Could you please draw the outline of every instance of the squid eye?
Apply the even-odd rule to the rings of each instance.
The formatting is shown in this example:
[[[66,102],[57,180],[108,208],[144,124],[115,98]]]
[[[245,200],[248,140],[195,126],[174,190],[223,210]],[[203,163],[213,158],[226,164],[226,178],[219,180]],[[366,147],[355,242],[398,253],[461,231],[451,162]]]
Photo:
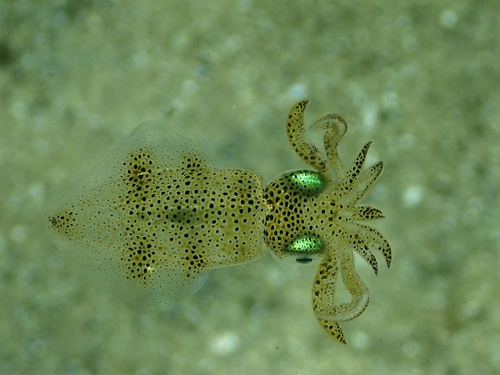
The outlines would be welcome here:
[[[298,171],[289,175],[289,181],[299,189],[303,192],[313,195],[319,195],[324,189],[326,185],[326,181],[322,175],[316,172],[312,171]]]
[[[292,253],[296,255],[295,262],[302,264],[306,264],[311,263],[314,259],[316,255],[321,254],[321,252],[324,247],[324,242],[318,236],[311,234],[313,235],[308,235],[299,237],[294,240],[288,245],[283,249],[287,252]]]

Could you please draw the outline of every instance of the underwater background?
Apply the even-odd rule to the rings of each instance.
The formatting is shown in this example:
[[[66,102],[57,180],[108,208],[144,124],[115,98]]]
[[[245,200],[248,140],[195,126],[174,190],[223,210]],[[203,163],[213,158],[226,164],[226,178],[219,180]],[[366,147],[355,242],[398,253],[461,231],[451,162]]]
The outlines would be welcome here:
[[[0,221],[0,374],[19,374],[494,374],[500,372],[499,224],[500,146],[500,4],[496,1],[303,1],[221,0],[202,2],[172,1],[0,0]],[[307,167],[290,148],[285,133],[285,116],[297,99],[312,99],[306,115],[307,124],[332,111],[345,117],[350,127],[340,145],[340,158],[348,164],[366,142],[373,140],[367,164],[383,159],[384,173],[363,202],[381,209],[387,218],[375,224],[392,244],[393,263],[389,271],[382,265],[377,277],[358,256],[357,267],[372,296],[368,309],[357,319],[341,324],[349,344],[337,344],[319,327],[311,307],[311,289],[316,267],[282,263],[268,255],[252,263],[213,271],[202,289],[167,312],[141,314],[95,287],[77,265],[56,254],[46,235],[48,222],[43,208],[49,189],[75,173],[97,153],[114,146],[144,120],[172,121],[171,129],[194,141],[223,167],[242,168],[259,173],[266,183],[282,172]]]

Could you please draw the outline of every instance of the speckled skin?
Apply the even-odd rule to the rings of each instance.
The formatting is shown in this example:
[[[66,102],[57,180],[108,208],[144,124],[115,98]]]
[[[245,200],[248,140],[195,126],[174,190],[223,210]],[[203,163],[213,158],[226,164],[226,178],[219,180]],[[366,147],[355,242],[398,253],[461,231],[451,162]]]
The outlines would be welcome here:
[[[59,252],[83,266],[91,278],[107,287],[131,304],[147,310],[167,308],[198,290],[204,282],[207,271],[213,268],[243,263],[260,257],[264,251],[262,235],[264,222],[261,179],[258,175],[245,171],[215,168],[209,165],[208,159],[186,140],[157,123],[146,123],[90,170],[83,183],[73,181],[53,192],[49,212],[50,232]]]
[[[358,205],[359,200],[366,194],[382,172],[382,161],[363,171],[362,169],[370,144],[366,144],[350,167],[344,171],[337,152],[337,145],[347,129],[347,124],[340,115],[330,114],[325,116],[311,126],[325,130],[324,141],[326,157],[312,144],[308,142],[305,136],[303,117],[308,101],[300,101],[292,108],[287,118],[287,133],[291,146],[304,161],[314,168],[325,185],[320,189],[308,190],[294,182],[293,176],[304,171],[286,173],[264,189],[264,195],[269,211],[266,218],[265,241],[276,257],[282,259],[291,258],[303,263],[319,257],[320,263],[313,285],[313,308],[320,325],[336,340],[345,344],[346,340],[338,322],[350,320],[360,315],[365,309],[369,301],[368,289],[355,270],[353,251],[357,251],[371,266],[377,274],[378,270],[376,258],[373,254],[374,250],[381,251],[389,268],[391,261],[391,251],[390,246],[383,236],[376,230],[363,224],[363,222],[383,218],[382,213],[377,209],[367,206]],[[303,251],[287,251],[287,245],[299,238],[312,237],[320,240],[323,246]],[[337,303],[335,298],[339,273],[352,299],[347,303]]]
[[[312,125],[325,131],[324,141],[326,157],[312,144],[306,140],[303,119],[307,101],[300,101],[290,110],[286,126],[291,148],[315,170],[290,172],[271,182],[263,191],[260,176],[246,171],[215,168],[208,163],[208,158],[187,141],[156,123],[145,123],[121,145],[111,152],[79,180],[72,181],[53,193],[48,214],[51,235],[60,253],[78,262],[95,281],[106,286],[135,306],[147,309],[167,308],[198,290],[204,282],[207,271],[214,268],[239,264],[259,258],[264,253],[264,241],[277,258],[309,263],[315,259],[320,262],[313,286],[313,308],[320,325],[338,342],[347,343],[338,322],[354,319],[363,312],[369,302],[368,289],[355,270],[353,251],[357,251],[378,273],[377,262],[372,250],[381,251],[389,268],[391,261],[390,245],[378,231],[361,223],[384,217],[378,209],[357,204],[379,177],[383,167],[380,162],[362,171],[370,143],[364,146],[350,168],[344,170],[337,153],[337,145],[348,128],[341,116],[328,114]],[[339,273],[352,299],[347,303],[337,303],[335,297]]]

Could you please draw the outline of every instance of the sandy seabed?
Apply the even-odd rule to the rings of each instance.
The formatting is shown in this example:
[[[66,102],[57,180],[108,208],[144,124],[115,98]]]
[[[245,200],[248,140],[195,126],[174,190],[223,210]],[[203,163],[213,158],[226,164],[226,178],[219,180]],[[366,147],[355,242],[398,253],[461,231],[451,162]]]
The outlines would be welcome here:
[[[500,282],[498,238],[500,135],[500,34],[498,1],[407,2],[367,1],[219,1],[204,2],[168,1],[0,1],[0,222],[0,374],[350,374],[491,374],[500,372],[500,329],[498,287]],[[371,292],[371,304],[361,317],[342,324],[349,345],[343,346],[330,339],[315,321],[310,300],[314,268],[278,262],[268,255],[247,265],[214,270],[203,288],[167,313],[140,314],[94,286],[77,265],[55,253],[46,235],[47,221],[43,208],[48,191],[85,164],[95,154],[113,146],[145,119],[164,121],[173,130],[195,141],[223,167],[244,168],[260,173],[266,183],[283,171],[306,167],[288,145],[284,130],[284,119],[292,103],[303,98],[312,99],[305,120],[310,123],[326,113],[337,112],[351,125],[340,147],[341,158],[348,164],[366,141],[373,141],[368,164],[383,159],[386,170],[364,202],[381,209],[387,217],[376,226],[391,242],[394,259],[390,271],[381,264],[378,277],[358,258],[358,270]]]

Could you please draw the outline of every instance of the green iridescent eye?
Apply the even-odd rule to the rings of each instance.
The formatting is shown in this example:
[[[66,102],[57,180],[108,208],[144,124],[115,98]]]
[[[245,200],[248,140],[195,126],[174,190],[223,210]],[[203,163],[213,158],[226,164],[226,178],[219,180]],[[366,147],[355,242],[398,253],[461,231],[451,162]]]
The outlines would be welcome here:
[[[318,194],[326,187],[326,182],[322,175],[316,172],[312,171],[299,171],[293,173],[289,175],[289,179],[291,183],[295,185],[303,191],[313,194]]]
[[[319,237],[312,235],[301,237],[295,239],[292,243],[285,247],[285,251],[294,253],[311,255],[319,253],[323,249],[324,243]]]

